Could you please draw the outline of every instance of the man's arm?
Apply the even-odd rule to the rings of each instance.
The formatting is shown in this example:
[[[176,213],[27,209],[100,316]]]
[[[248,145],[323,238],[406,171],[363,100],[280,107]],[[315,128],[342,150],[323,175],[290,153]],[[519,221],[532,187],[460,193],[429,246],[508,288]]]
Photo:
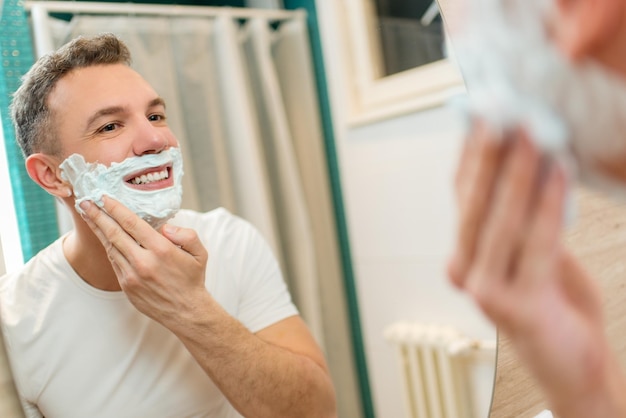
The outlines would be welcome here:
[[[323,357],[302,320],[296,316],[285,319],[253,335],[239,322],[216,305],[210,310],[204,310],[204,318],[188,321],[188,326],[180,327],[175,331],[181,340],[207,373],[231,402],[244,416],[273,417],[336,417],[333,388]],[[207,303],[217,305],[215,301]]]
[[[564,418],[589,417],[626,417],[626,382],[605,333],[600,291],[593,280],[562,244],[562,230],[567,178],[558,163],[545,159],[524,133],[518,132],[505,139],[496,136],[481,124],[467,140],[458,170],[456,184],[459,221],[457,245],[449,267],[449,274],[453,283],[470,294],[485,313],[511,340],[520,357],[542,386],[555,413]]]
[[[183,228],[167,226],[159,233],[114,199],[104,198],[104,212],[93,204],[83,204],[85,219],[106,249],[121,286],[137,309],[165,326],[181,340],[196,360],[238,411],[244,416],[267,417],[336,417],[335,396],[331,380],[322,354],[302,320],[297,316],[290,317],[253,334],[221,307],[205,288],[205,273],[208,254],[194,231]]]

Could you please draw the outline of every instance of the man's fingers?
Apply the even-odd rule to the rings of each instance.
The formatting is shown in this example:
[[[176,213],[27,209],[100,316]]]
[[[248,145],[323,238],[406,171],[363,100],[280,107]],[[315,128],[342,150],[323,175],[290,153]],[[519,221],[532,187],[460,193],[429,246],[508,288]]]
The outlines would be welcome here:
[[[120,284],[123,288],[125,281],[129,276],[134,269],[131,264],[127,256],[123,255],[118,249],[112,246],[108,253],[108,257]]]
[[[478,131],[468,140],[473,143],[466,147],[457,179],[459,214],[459,221],[456,251],[450,264],[449,273],[452,282],[458,286],[462,286],[475,254],[477,237],[487,213],[496,178],[501,162],[503,150],[505,146],[503,141],[497,138],[482,125],[478,125]]]
[[[92,202],[87,201],[80,204],[85,212],[85,220],[102,243],[108,254],[112,254],[111,248],[117,249],[122,256],[132,263],[141,258],[141,251],[145,248],[143,242],[154,245],[156,240],[165,240],[161,235],[152,229],[149,225],[139,218],[132,212],[114,200],[109,198],[104,198],[104,209],[100,208]],[[147,239],[148,234],[143,235],[136,232],[140,227],[142,222],[155,235],[151,239]],[[131,235],[129,231],[124,229],[124,225],[120,224],[119,218],[133,231],[135,232],[135,236]],[[114,219],[112,213],[108,211],[114,207],[114,213],[118,219]],[[134,237],[137,236],[144,241],[140,241]],[[132,216],[136,217],[133,221]]]
[[[163,237],[157,232],[146,222],[129,209],[114,199],[104,195],[103,199],[104,205],[104,209],[109,216],[118,225],[109,224],[110,228],[104,231],[111,240],[113,244],[125,254],[130,245],[138,243],[144,248],[151,249],[163,244]],[[120,231],[119,226],[125,234],[132,238],[132,242],[118,235]],[[109,234],[113,234],[117,239],[113,240]]]
[[[83,219],[91,229],[107,251],[108,253],[112,245],[102,228],[110,219],[107,214],[91,201],[85,201],[80,205],[84,212]]]
[[[540,163],[540,154],[529,138],[520,133],[513,141],[511,148],[505,158],[504,166],[500,172],[489,213],[485,222],[482,235],[478,240],[478,245],[476,253],[476,264],[480,270],[487,274],[475,276],[478,281],[488,277],[492,280],[507,280],[511,268],[516,262],[517,252],[525,234],[530,210],[535,199],[536,186]]]
[[[567,188],[565,172],[558,163],[552,162],[545,173],[544,185],[541,189],[537,203],[537,207],[530,222],[526,238],[520,253],[520,259],[516,275],[525,278],[524,285],[533,286],[546,279],[552,272],[554,265],[555,252],[559,250],[559,246],[563,224],[565,197]]]
[[[457,172],[456,181],[458,192],[459,203],[461,207],[466,206],[477,199],[476,192],[480,194],[488,194],[488,190],[484,190],[485,183],[492,178],[499,166],[500,159],[505,141],[483,123],[478,123],[465,142],[463,153],[460,159],[459,168]]]
[[[193,256],[202,259],[207,259],[207,252],[195,231],[187,228],[182,228],[167,224],[163,226],[162,232],[165,237],[180,248]]]

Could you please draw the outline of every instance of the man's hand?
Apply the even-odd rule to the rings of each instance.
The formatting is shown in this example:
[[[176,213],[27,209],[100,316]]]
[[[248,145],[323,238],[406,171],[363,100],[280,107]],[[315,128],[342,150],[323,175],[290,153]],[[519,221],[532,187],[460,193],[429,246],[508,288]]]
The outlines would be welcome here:
[[[592,279],[562,245],[563,218],[567,187],[565,174],[559,165],[543,156],[523,132],[513,133],[510,138],[500,138],[480,124],[468,138],[461,159],[456,179],[456,187],[459,221],[457,245],[449,266],[449,275],[453,284],[469,293],[485,313],[512,341],[522,359],[542,384],[555,410],[565,417],[588,416],[619,417],[624,381],[605,337],[600,293]]]
[[[160,233],[120,203],[111,198],[105,197],[103,210],[91,202],[82,202],[81,207],[85,212],[84,219],[104,246],[122,289],[139,311],[165,325],[167,321],[177,317],[189,307],[206,297],[205,276],[208,253],[193,230],[166,225],[162,229]]]

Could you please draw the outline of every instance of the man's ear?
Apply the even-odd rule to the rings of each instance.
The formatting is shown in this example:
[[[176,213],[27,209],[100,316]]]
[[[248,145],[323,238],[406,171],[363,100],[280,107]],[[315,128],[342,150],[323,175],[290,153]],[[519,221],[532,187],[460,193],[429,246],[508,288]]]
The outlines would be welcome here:
[[[621,27],[624,23],[626,3],[622,0],[556,0],[557,10],[557,22],[554,28],[557,42],[568,56],[576,60],[586,57],[591,57],[603,55],[603,51],[607,49],[613,39],[619,34]]]
[[[64,198],[71,196],[72,189],[70,185],[61,178],[59,166],[60,162],[58,158],[44,153],[34,153],[27,157],[25,164],[28,173],[31,179],[50,194],[57,197]]]

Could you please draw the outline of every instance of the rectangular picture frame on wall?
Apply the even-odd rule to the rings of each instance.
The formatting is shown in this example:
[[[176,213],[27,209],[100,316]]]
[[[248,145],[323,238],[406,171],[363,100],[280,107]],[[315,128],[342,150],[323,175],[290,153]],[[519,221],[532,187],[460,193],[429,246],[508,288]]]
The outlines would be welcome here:
[[[245,6],[250,8],[271,9],[284,9],[284,4],[283,0],[245,0]]]
[[[421,8],[416,0],[397,0],[343,0],[347,26],[348,43],[351,54],[349,58],[351,79],[351,107],[348,121],[353,127],[443,105],[451,96],[465,91],[462,78],[453,58],[445,30],[440,29],[442,55],[438,57],[430,52],[430,60],[420,49],[431,48],[435,38],[429,27],[437,18],[442,28],[439,10],[443,10],[444,16],[455,0],[422,0]]]

